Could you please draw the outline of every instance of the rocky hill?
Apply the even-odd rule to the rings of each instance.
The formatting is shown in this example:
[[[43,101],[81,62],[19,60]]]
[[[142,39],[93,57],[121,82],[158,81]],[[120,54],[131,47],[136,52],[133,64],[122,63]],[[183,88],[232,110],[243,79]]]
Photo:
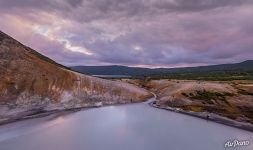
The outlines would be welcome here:
[[[68,109],[84,107],[89,107],[108,104],[136,102],[145,100],[151,94],[142,89],[132,85],[118,81],[113,81],[101,79],[77,73],[70,70],[66,67],[55,62],[49,58],[22,44],[4,33],[0,31],[0,121],[7,120],[13,117],[21,117],[36,112]]]

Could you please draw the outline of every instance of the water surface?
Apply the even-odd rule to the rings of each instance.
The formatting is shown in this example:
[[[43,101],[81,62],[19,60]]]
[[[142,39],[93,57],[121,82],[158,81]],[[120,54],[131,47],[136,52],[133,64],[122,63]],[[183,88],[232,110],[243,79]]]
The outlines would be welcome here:
[[[74,150],[224,150],[224,144],[228,139],[250,140],[251,144],[253,141],[253,133],[239,129],[223,125],[197,118],[164,110],[151,107],[144,102],[139,104],[134,104],[115,106],[109,106],[81,111],[68,115],[60,116],[56,118],[49,117],[28,120],[0,126],[0,150]],[[236,149],[241,150],[253,150],[253,143],[249,146]]]

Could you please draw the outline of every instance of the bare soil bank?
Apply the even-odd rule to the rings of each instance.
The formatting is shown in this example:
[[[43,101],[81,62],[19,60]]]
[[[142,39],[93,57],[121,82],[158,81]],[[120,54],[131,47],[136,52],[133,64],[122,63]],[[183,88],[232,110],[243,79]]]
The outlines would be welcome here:
[[[172,80],[153,80],[149,81],[133,80],[124,79],[123,81],[142,87],[144,87],[153,92],[157,95],[157,99],[156,106],[162,108],[177,108],[185,111],[189,111],[198,113],[205,112],[209,114],[215,114],[221,116],[240,122],[246,123],[253,124],[253,81],[229,81],[225,82],[221,81],[206,81]]]

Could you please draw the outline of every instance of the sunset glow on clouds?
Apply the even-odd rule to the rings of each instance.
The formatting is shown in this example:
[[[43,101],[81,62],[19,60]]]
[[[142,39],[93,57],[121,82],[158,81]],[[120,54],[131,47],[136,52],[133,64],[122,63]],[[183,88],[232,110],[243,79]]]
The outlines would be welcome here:
[[[113,65],[111,64],[134,66],[163,67],[190,66],[213,64],[238,62],[253,58],[253,0],[144,0],[64,0],[0,0],[0,30],[10,35],[23,43],[55,60],[60,63],[70,66],[75,65]]]

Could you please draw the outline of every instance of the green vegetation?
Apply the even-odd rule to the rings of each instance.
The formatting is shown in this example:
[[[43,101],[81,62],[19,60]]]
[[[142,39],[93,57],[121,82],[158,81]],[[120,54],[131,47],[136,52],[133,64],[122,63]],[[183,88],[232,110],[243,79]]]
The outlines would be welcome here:
[[[154,80],[165,79],[169,79],[188,80],[197,80],[216,81],[223,81],[242,80],[253,80],[253,71],[214,71],[210,72],[200,72],[182,73],[173,73],[157,74],[151,75],[148,77]],[[135,77],[138,78],[142,78],[144,77],[138,76]]]
[[[73,70],[88,74],[95,75],[127,75],[134,79],[139,79],[143,80],[150,79],[154,80],[165,79],[191,80],[198,80],[219,81],[242,80],[253,80],[253,60],[249,60],[240,63],[230,64],[226,64],[206,66],[193,67],[179,68],[158,68],[154,69],[146,68],[131,67],[123,66],[77,66],[71,67]]]
[[[225,93],[212,92],[204,90],[202,91],[196,91],[196,93],[192,94],[194,93],[188,93],[190,94],[184,93],[181,94],[191,99],[199,100],[203,100],[207,102],[209,104],[213,104],[213,101],[211,100],[218,100],[222,101],[226,103],[229,103],[226,100],[226,96],[235,96],[231,93],[223,92]]]

